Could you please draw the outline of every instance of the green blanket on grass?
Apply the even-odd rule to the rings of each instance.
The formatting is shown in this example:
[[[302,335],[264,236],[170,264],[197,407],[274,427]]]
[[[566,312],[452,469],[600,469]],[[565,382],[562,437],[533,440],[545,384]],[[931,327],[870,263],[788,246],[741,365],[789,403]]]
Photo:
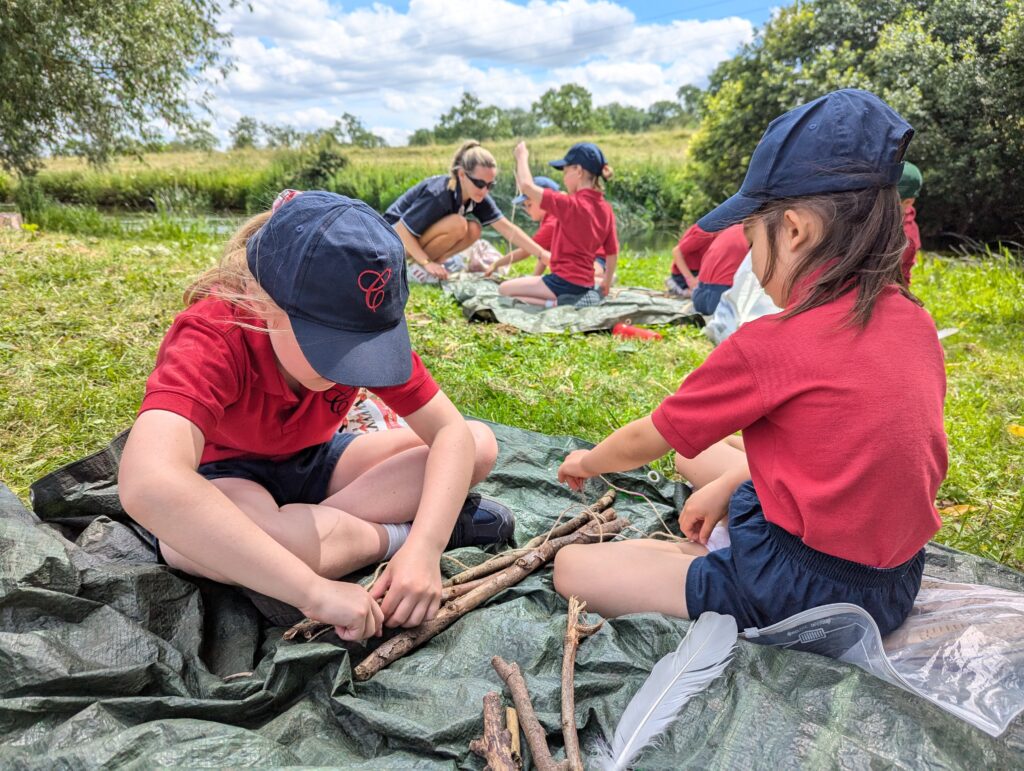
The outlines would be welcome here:
[[[498,282],[481,279],[462,279],[443,283],[443,291],[460,304],[467,320],[472,321],[505,323],[534,334],[550,333],[608,331],[619,322],[637,324],[677,324],[688,323],[703,325],[705,319],[693,309],[692,302],[648,289],[632,287],[614,287],[599,305],[580,308],[565,306],[542,308],[498,295]]]
[[[488,662],[494,654],[521,664],[551,746],[560,758],[560,672],[566,603],[552,590],[550,570],[541,571],[474,611],[427,644],[364,683],[352,682],[351,669],[365,649],[343,645],[331,634],[308,643],[282,642],[280,628],[268,628],[237,590],[182,575],[155,564],[153,554],[125,520],[116,499],[115,475],[119,443],[46,477],[33,486],[35,514],[0,485],[0,765],[6,768],[302,765],[353,768],[483,768],[467,746],[481,731],[482,696],[503,686]],[[988,767],[1009,768],[1024,765],[1024,719],[1016,719],[1002,737],[995,740],[923,700],[880,681],[853,666],[811,654],[762,647],[741,641],[725,674],[689,702],[660,745],[641,756],[642,768]],[[648,614],[614,619],[580,646],[576,670],[577,721],[583,748],[612,733],[624,707],[659,658],[676,647],[689,622]],[[516,542],[545,531],[578,499],[555,481],[556,466],[570,449],[588,445],[578,440],[495,425],[501,451],[495,471],[478,489],[505,502],[517,512]],[[620,494],[615,509],[645,531],[659,530],[659,517],[671,523],[683,499],[683,488],[654,474],[638,473],[611,476],[613,483],[648,496],[653,504]],[[998,564],[929,544],[927,573],[941,577],[1022,589],[1024,577]],[[484,559],[484,552],[468,548],[454,553],[465,564]],[[597,482],[586,493],[594,501],[603,487]]]

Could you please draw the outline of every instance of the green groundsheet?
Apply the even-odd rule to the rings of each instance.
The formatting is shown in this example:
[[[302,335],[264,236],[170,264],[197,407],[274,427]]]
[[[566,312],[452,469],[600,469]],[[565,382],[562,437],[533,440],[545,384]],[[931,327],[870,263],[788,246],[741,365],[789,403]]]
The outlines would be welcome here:
[[[611,329],[616,323],[651,324],[670,324],[691,323],[703,325],[704,318],[694,310],[692,302],[643,288],[615,287],[599,305],[581,308],[562,306],[547,309],[499,296],[497,283],[489,280],[463,279],[444,283],[443,290],[459,303],[467,320],[510,324],[526,332],[535,333],[590,332]]]
[[[251,605],[236,590],[188,578],[154,564],[151,552],[122,518],[112,480],[117,446],[39,481],[33,488],[36,516],[0,485],[0,764],[3,768],[198,767],[307,765],[352,768],[481,768],[483,762],[468,752],[469,741],[481,732],[481,697],[502,685],[488,662],[496,654],[522,666],[551,744],[560,754],[560,671],[566,604],[553,590],[549,570],[529,577],[366,683],[353,683],[350,669],[364,651],[340,645],[333,634],[307,643],[281,641],[282,629],[262,627]],[[1024,720],[1017,719],[999,740],[990,737],[924,701],[855,668],[823,657],[741,643],[726,673],[688,703],[660,746],[641,756],[641,768],[872,768],[889,767],[1018,768],[1024,765]],[[689,623],[648,614],[617,618],[580,646],[576,675],[577,717],[583,748],[612,733],[623,708],[658,659],[677,646]],[[548,529],[567,506],[579,511],[579,500],[555,482],[555,469],[568,450],[585,445],[577,440],[494,426],[502,450],[495,472],[479,489],[504,501],[518,513],[517,542]],[[1021,590],[1024,576],[993,563],[932,544],[927,552],[929,575]],[[616,484],[649,495],[662,518],[670,519],[682,500],[681,486],[637,473],[612,477]],[[647,532],[661,527],[647,502],[620,495],[615,508]],[[486,556],[477,549],[453,553],[468,564]],[[586,496],[593,501],[602,489],[595,483]],[[252,669],[251,676],[223,678]]]

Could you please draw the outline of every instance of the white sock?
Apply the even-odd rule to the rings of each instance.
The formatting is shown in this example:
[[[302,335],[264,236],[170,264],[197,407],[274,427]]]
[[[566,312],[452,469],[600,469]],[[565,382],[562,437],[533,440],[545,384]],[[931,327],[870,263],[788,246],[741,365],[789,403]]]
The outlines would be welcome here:
[[[546,300],[544,306],[546,308],[551,308],[556,306],[558,301],[554,300]]]
[[[407,523],[393,524],[381,524],[388,537],[388,546],[385,554],[382,560],[387,560],[391,558],[405,542],[411,529],[412,522]]]

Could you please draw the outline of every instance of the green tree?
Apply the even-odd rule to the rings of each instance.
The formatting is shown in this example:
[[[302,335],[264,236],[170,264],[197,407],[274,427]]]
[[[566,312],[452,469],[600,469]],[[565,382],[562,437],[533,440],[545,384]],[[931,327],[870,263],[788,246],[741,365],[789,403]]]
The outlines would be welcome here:
[[[287,124],[278,126],[273,124],[261,123],[260,127],[266,139],[267,148],[282,148],[286,149],[296,147],[300,145],[303,139],[303,134],[292,126]]]
[[[690,124],[694,124],[698,122],[701,116],[701,112],[703,103],[704,93],[699,87],[691,84],[684,84],[677,89],[676,95],[682,111],[682,116],[685,123]]]
[[[372,133],[362,122],[358,117],[346,112],[337,120],[329,131],[335,138],[339,144],[348,145],[364,148],[378,148],[387,146],[386,141],[381,137]]]
[[[242,149],[253,148],[258,145],[258,139],[260,131],[260,126],[254,117],[247,116],[243,116],[238,119],[235,125],[229,132],[232,142],[232,149]]]
[[[539,100],[532,105],[532,109],[542,127],[549,127],[566,134],[592,132],[596,127],[596,118],[592,105],[592,97],[589,91],[582,86],[574,83],[568,83],[557,89],[551,88],[541,96]]]
[[[167,149],[171,151],[179,150],[209,152],[217,149],[219,143],[216,137],[209,129],[209,123],[202,123],[194,128],[183,131],[167,144]]]
[[[649,121],[648,114],[642,109],[632,106],[622,105],[616,101],[595,109],[596,120],[600,124],[605,124],[609,130],[621,133],[637,133],[647,130]]]
[[[1024,212],[1024,0],[814,0],[783,8],[737,56],[719,65],[711,75],[700,126],[690,145],[695,192],[687,201],[687,215],[694,218],[735,191],[744,174],[752,150],[770,120],[785,111],[836,88],[855,87],[872,90],[899,111],[917,131],[906,157],[921,167],[926,180],[917,208],[925,235],[946,232],[987,239],[1017,234]]]
[[[205,71],[227,65],[222,53],[227,36],[215,26],[224,2],[217,0],[192,0],[183,3],[160,0],[0,0],[0,83],[4,92],[0,104],[0,165],[26,175],[37,170],[42,155],[69,140],[77,140],[90,161],[105,161],[127,137],[156,138],[159,123],[180,130],[197,126],[190,89],[202,86]]]
[[[421,128],[414,131],[410,136],[408,142],[409,146],[423,146],[435,144],[437,143],[433,130],[425,128]]]
[[[682,123],[684,116],[683,110],[681,106],[678,102],[669,100],[661,100],[650,105],[647,111],[649,126],[654,127],[663,127],[677,125]]]
[[[511,129],[499,108],[482,104],[478,97],[469,92],[464,92],[459,103],[443,114],[433,131],[437,142],[452,142],[469,138],[481,140],[512,136]]]

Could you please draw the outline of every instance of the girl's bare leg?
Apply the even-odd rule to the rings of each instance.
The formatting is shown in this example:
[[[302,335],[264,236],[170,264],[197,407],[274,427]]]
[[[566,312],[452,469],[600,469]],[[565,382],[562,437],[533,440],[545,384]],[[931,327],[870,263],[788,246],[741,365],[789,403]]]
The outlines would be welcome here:
[[[587,602],[587,609],[608,618],[635,612],[657,612],[688,619],[685,595],[685,583],[690,564],[698,557],[692,544],[676,544],[647,539],[611,543],[567,546],[555,555],[554,582],[556,590],[565,598],[574,595]]]
[[[518,300],[537,305],[544,305],[549,301],[556,301],[557,297],[547,286],[540,276],[528,276],[509,280],[501,283],[498,290],[501,295],[513,297]]]
[[[430,226],[418,240],[421,246],[432,262],[441,262],[462,251],[479,239],[481,231],[479,223],[469,221],[460,215],[456,214],[450,214]]]
[[[677,470],[695,489],[699,489],[708,483],[728,472],[741,469],[747,470],[747,461],[745,452],[732,444],[729,437],[725,440],[719,441],[692,459],[686,458],[677,453],[675,457],[675,466]]]

